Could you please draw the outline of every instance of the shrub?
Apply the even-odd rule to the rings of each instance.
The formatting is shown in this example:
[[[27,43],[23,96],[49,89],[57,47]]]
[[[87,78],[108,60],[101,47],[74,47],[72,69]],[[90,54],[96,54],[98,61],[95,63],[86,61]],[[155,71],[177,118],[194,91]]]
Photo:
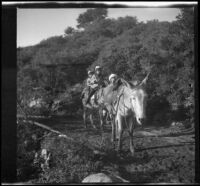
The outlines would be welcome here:
[[[44,133],[44,131],[39,128],[35,126],[33,126],[27,123],[22,123],[20,120],[17,125],[17,180],[20,181],[26,181],[30,179],[36,178],[39,174],[41,170],[39,165],[34,163],[35,156],[36,152],[40,150],[40,139],[41,137]]]
[[[65,139],[51,136],[50,136],[43,140],[42,144],[42,148],[46,149],[52,153],[52,165],[50,169],[43,172],[38,180],[35,180],[36,183],[80,183],[82,179],[92,173],[95,173],[101,170],[102,166],[102,165],[100,161],[96,161],[92,150],[86,146],[83,146],[78,143],[73,143]]]

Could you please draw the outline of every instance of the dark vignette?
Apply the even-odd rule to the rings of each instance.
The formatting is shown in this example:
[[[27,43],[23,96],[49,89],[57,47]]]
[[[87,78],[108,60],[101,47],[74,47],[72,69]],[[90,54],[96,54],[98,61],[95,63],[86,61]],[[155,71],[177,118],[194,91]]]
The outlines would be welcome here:
[[[194,22],[195,36],[195,40],[194,45],[195,43],[195,139],[196,145],[195,150],[196,148],[195,159],[195,179],[196,183],[200,183],[200,166],[199,155],[200,157],[199,151],[200,147],[199,142],[200,144],[199,131],[199,78],[198,80],[199,76],[198,53],[198,6],[195,7]]]
[[[2,54],[2,61],[1,65],[2,79],[1,94],[2,92],[1,98],[2,102],[1,107],[1,141],[2,139],[1,146],[1,158],[2,156],[1,163],[1,180],[4,182],[14,182],[16,178],[16,160],[15,162],[16,156],[16,9],[12,8],[4,8],[2,11],[2,50],[1,48]]]
[[[51,2],[46,3],[42,4],[36,1],[36,3],[24,4],[17,4],[4,6],[2,10],[2,50],[2,61],[1,65],[2,79],[1,84],[2,82],[1,91],[2,95],[1,98],[2,102],[1,107],[1,130],[2,139],[1,148],[2,163],[1,168],[1,178],[2,182],[16,182],[16,117],[16,64],[17,63],[16,58],[16,8],[97,8],[95,7],[104,8],[131,8],[131,6],[121,5],[118,4],[108,5],[101,3],[102,2],[96,4],[90,3],[73,3],[59,4]],[[195,179],[196,183],[200,183],[200,170],[199,151],[200,147],[199,142],[199,97],[198,64],[198,6],[193,6],[191,7],[195,7],[195,60],[195,139],[196,143],[195,164]],[[186,5],[170,5],[165,7],[177,8],[190,7],[192,5]],[[140,6],[136,7],[140,9]]]

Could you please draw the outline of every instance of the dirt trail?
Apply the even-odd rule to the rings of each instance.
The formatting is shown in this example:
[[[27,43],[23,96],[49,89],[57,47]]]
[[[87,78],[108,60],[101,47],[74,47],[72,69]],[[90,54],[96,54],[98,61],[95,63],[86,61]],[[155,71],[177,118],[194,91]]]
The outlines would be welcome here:
[[[136,129],[134,135],[135,154],[133,158],[129,151],[129,144],[128,135],[125,131],[123,138],[123,150],[119,157],[115,151],[114,152],[113,145],[110,140],[111,134],[111,128],[108,124],[102,134],[99,130],[95,130],[91,128],[85,129],[81,120],[72,120],[56,118],[50,121],[45,121],[48,125],[55,129],[60,130],[61,132],[81,141],[87,141],[88,146],[100,148],[106,153],[98,157],[97,160],[102,162],[103,166],[102,172],[112,172],[112,173],[120,176],[125,179],[135,183],[156,183],[160,182],[175,183],[194,183],[195,169],[195,145],[194,132],[188,131],[188,133],[176,127],[161,128],[145,127],[142,129]]]

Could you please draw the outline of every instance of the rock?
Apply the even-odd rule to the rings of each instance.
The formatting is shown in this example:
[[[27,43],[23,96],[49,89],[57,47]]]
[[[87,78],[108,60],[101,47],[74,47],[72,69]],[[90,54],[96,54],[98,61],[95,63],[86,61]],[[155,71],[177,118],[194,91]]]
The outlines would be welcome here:
[[[111,183],[113,182],[111,178],[105,174],[103,173],[96,173],[98,174],[94,174],[90,175],[83,179],[82,183]]]
[[[176,122],[172,122],[171,125],[171,126],[175,126],[176,124]]]
[[[35,99],[33,98],[28,105],[31,109],[33,107],[37,108],[41,108],[44,103],[45,105],[45,103],[42,99],[42,98]]]
[[[45,169],[49,169],[49,165],[51,157],[51,153],[46,150],[48,149],[42,149],[40,157],[44,160],[41,164],[41,167],[44,172]]]
[[[64,137],[64,138],[68,136],[65,136],[67,135],[61,134],[57,137]]]
[[[113,175],[114,174],[107,176],[109,175],[107,175],[103,173],[96,173],[98,174],[94,174],[90,175],[83,179],[82,183],[126,183],[130,182],[126,180],[120,177],[121,176]]]
[[[42,156],[45,160],[47,157],[47,149],[42,149],[41,154],[41,158]]]
[[[174,126],[179,127],[183,127],[184,126],[182,122],[172,122],[171,125],[172,127],[176,127]]]

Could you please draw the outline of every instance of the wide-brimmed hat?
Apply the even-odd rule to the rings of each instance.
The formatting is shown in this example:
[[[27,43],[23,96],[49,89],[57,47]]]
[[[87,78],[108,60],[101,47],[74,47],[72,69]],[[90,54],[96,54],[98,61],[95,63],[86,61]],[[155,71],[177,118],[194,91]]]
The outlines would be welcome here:
[[[95,71],[99,69],[101,69],[101,67],[100,66],[96,66],[95,69]]]
[[[115,74],[111,74],[109,77],[109,81],[111,81],[111,79],[117,77],[117,75]]]
[[[88,75],[94,73],[90,70],[88,70]]]

